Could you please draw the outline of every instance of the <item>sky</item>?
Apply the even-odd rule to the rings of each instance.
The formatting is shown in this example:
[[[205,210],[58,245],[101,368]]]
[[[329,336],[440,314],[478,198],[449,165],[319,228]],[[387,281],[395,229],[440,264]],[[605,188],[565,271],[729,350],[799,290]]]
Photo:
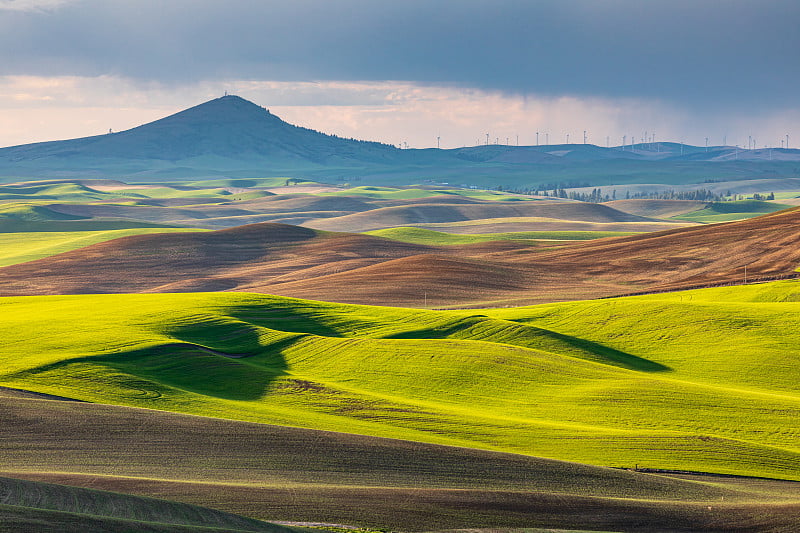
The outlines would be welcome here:
[[[0,0],[0,146],[84,136],[124,130],[223,95],[227,91],[262,105],[289,122],[329,133],[411,147],[454,147],[490,143],[531,145],[541,143],[588,142],[602,146],[646,139],[732,145],[782,146],[788,133],[795,148],[800,146],[800,59],[800,3],[796,0],[745,1],[735,0],[403,0],[157,0]]]

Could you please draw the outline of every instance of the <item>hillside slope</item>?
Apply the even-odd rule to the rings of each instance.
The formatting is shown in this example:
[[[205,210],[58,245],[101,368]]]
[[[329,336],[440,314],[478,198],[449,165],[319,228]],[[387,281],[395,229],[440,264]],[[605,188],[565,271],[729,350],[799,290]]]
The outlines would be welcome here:
[[[212,291],[228,290],[251,291],[343,302],[414,306],[502,305],[602,297],[644,291],[670,290],[744,281],[765,278],[793,277],[800,262],[800,210],[795,208],[747,220],[553,246],[542,246],[520,241],[503,241],[451,246],[425,246],[358,234],[328,233],[295,226],[266,223],[204,233],[177,233],[126,237],[31,262],[0,268],[0,295]]]
[[[184,415],[159,411],[84,403],[34,400],[2,396],[4,408],[0,413],[0,422],[9,430],[5,434],[10,452],[0,456],[0,470],[21,478],[139,494],[214,507],[242,515],[276,520],[330,522],[411,531],[473,527],[542,527],[622,529],[651,530],[659,527],[667,516],[676,530],[721,530],[749,526],[792,527],[797,524],[797,501],[800,497],[800,483],[718,478],[689,477],[684,479],[471,449]],[[728,502],[721,512],[698,512],[699,502]],[[136,513],[136,507],[128,505],[128,513]],[[80,420],[80,432],[73,426]]]
[[[245,532],[292,533],[293,529],[193,505],[91,489],[73,487],[37,481],[0,477],[0,532],[63,533],[136,531],[151,533],[228,533]]]
[[[360,232],[392,227],[409,225],[469,221],[480,219],[535,217],[595,223],[637,222],[642,223],[655,222],[651,219],[626,213],[603,205],[577,202],[540,201],[538,202],[490,202],[466,204],[453,204],[445,203],[387,207],[337,217],[306,221],[304,225],[312,228],[326,230]]]
[[[88,401],[126,405],[250,421],[299,426],[527,454],[609,466],[639,466],[797,479],[800,466],[796,420],[800,413],[800,388],[797,378],[797,282],[787,281],[760,286],[700,290],[684,300],[673,294],[477,312],[451,312],[351,306],[242,293],[58,296],[2,299],[2,386]]]

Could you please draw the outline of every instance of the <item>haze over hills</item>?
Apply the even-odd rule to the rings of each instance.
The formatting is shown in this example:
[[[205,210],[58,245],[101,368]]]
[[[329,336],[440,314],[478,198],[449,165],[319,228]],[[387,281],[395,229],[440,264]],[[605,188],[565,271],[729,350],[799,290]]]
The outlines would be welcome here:
[[[0,174],[6,182],[25,177],[129,177],[144,181],[226,176],[237,177],[285,176],[343,181],[360,180],[371,183],[418,183],[425,180],[456,180],[460,183],[479,186],[512,186],[575,182],[587,185],[617,183],[651,183],[654,176],[661,183],[696,183],[706,179],[797,178],[800,150],[774,149],[744,150],[727,146],[703,148],[668,142],[634,144],[607,148],[589,144],[572,144],[541,146],[485,145],[446,150],[432,149],[401,149],[381,143],[345,139],[289,124],[262,107],[236,96],[225,96],[126,131],[76,139],[29,144],[0,149]]]

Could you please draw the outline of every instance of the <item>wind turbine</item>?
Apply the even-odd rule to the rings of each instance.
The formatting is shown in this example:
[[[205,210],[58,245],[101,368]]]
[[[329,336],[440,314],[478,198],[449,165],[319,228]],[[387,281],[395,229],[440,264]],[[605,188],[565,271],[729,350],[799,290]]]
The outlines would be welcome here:
[[[536,135],[536,146],[539,146],[539,133],[537,130]]]
[[[440,136],[437,136],[437,149],[440,149]]]

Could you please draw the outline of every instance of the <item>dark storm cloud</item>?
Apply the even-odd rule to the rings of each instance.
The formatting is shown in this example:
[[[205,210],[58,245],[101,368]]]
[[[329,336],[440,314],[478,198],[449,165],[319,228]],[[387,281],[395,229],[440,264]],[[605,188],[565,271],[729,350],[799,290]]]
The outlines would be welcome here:
[[[654,98],[690,106],[778,108],[792,106],[800,79],[800,62],[795,55],[800,48],[800,2],[789,0],[762,2],[733,0],[699,1],[676,0],[632,1],[492,1],[416,0],[397,2],[366,0],[218,1],[186,0],[160,1],[68,0],[58,8],[25,12],[0,10],[0,74],[71,75],[118,75],[137,79],[179,83],[223,78],[285,80],[405,80],[434,84],[451,84],[523,94]]]

